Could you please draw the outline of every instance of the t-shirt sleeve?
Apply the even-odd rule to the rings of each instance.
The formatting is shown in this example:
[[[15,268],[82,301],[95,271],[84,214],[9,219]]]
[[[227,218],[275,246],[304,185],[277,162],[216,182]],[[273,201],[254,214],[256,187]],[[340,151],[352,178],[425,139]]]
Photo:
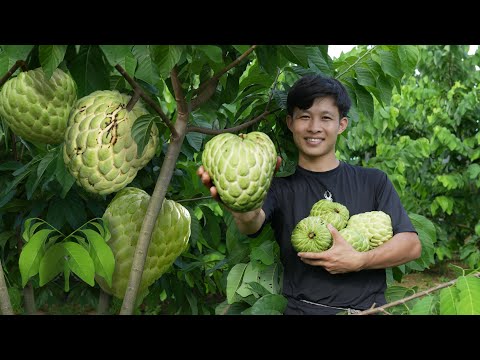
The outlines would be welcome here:
[[[258,236],[262,231],[265,225],[271,221],[274,213],[274,211],[276,204],[276,194],[275,196],[276,183],[275,178],[274,178],[268,191],[266,197],[262,206],[262,210],[264,211],[265,215],[265,220],[261,227],[260,228],[256,233],[248,235],[250,237],[254,238]]]
[[[384,172],[381,172],[381,176],[379,176],[379,180],[377,192],[377,210],[382,211],[390,215],[392,221],[393,233],[394,235],[401,232],[417,232],[400,200],[399,196],[392,183]]]

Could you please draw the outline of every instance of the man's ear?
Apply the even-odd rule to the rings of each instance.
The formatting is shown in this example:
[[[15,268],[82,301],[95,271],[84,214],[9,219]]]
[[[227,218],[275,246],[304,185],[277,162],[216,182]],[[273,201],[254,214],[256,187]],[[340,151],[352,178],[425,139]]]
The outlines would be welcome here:
[[[340,119],[339,126],[338,134],[340,134],[347,128],[348,124],[348,118],[346,117],[344,117]]]
[[[287,127],[288,127],[291,132],[292,130],[293,120],[292,116],[288,115],[287,114],[286,121]]]

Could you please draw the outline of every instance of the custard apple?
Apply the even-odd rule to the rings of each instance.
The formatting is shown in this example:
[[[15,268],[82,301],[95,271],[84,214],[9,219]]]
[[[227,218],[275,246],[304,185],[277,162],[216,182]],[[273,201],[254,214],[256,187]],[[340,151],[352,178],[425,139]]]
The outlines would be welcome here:
[[[365,252],[369,250],[370,246],[368,238],[361,233],[357,231],[352,228],[347,227],[342,229],[339,232],[342,237],[349,243],[350,243],[355,250],[361,252]]]
[[[97,281],[104,291],[118,298],[123,299],[128,283],[136,246],[150,197],[146,192],[138,188],[126,187],[117,193],[108,206],[103,216],[111,233],[111,237],[108,243],[115,257],[115,267],[112,280],[112,287],[109,287],[103,278],[98,277]],[[141,298],[148,293],[148,288],[168,270],[175,260],[188,246],[191,229],[191,218],[187,209],[180,204],[173,201],[165,199],[155,224],[146,260],[137,298]]]
[[[105,195],[122,189],[134,179],[138,171],[146,165],[154,156],[158,142],[158,128],[153,124],[150,133],[150,139],[141,156],[137,157],[137,146],[131,135],[131,129],[134,122],[137,118],[148,113],[142,102],[138,101],[130,112],[127,112],[126,107],[131,97],[117,91],[103,90],[94,92],[78,100],[72,110],[65,135],[65,141],[63,149],[63,157],[67,168],[76,180],[77,184],[90,192]]]
[[[270,186],[277,162],[277,155],[275,147],[269,136],[261,132],[249,132],[251,133],[237,135],[229,133],[219,134],[206,143],[202,157],[202,162],[205,169],[209,174],[216,187],[221,200],[231,209],[238,212],[245,212],[260,208]]]
[[[53,73],[51,77],[47,79],[42,68],[19,73],[17,77],[12,78],[5,83],[0,93],[0,115],[15,134],[30,142],[57,144],[63,141],[69,115],[77,96],[76,84],[71,76],[58,68]]]
[[[292,232],[291,238],[291,242],[294,248],[298,252],[321,252],[330,248],[334,242],[330,232],[327,227],[327,223],[322,218],[314,216],[310,216],[299,221]]]
[[[310,212],[310,216],[319,216],[323,219],[328,223],[332,224],[337,230],[343,229],[346,225],[349,218],[349,210],[343,205],[339,203],[324,199],[321,199],[313,205]]]
[[[390,239],[393,235],[393,230],[390,216],[382,211],[370,211],[351,216],[347,224],[347,228],[353,229],[361,233],[368,238],[370,245],[370,250],[382,244]]]

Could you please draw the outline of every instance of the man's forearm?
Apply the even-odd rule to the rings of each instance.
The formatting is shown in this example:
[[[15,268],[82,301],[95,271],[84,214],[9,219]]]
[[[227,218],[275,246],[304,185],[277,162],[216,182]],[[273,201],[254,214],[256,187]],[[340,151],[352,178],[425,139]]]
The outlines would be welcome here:
[[[265,215],[264,211],[260,208],[249,212],[244,213],[232,212],[237,227],[240,232],[247,235],[256,233],[261,227],[265,219]]]
[[[364,256],[362,269],[382,269],[395,266],[400,265],[420,257],[421,253],[421,244],[416,233],[405,232],[403,233],[398,233],[387,242],[376,248],[361,254]]]

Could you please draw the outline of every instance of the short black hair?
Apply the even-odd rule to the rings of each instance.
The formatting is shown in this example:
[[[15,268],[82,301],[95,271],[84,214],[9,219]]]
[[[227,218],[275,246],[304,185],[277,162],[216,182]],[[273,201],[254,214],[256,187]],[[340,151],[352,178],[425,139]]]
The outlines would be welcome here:
[[[339,111],[340,117],[346,117],[351,107],[351,100],[345,87],[341,82],[336,79],[331,77],[325,77],[318,74],[311,75],[306,75],[296,81],[288,93],[287,100],[287,112],[292,117],[294,108],[297,107],[300,109],[305,110],[311,107],[315,99],[330,96],[334,99]]]

